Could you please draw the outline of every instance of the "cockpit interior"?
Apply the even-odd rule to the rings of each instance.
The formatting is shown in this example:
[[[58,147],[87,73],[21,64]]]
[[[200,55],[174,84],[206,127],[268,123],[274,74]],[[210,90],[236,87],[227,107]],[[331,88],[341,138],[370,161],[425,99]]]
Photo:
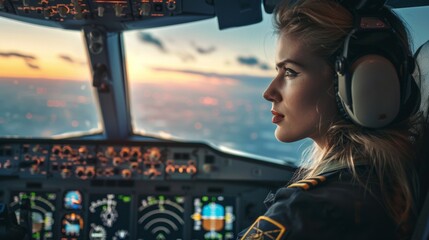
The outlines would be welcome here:
[[[236,239],[238,232],[252,224],[257,217],[265,212],[264,200],[267,194],[287,184],[298,167],[305,149],[313,143],[308,139],[293,143],[278,143],[273,134],[275,128],[271,122],[270,104],[260,96],[274,74],[274,47],[276,38],[272,28],[272,11],[278,1],[259,0],[0,0],[0,202],[15,213],[18,223],[27,226],[26,239],[100,240],[104,239],[175,240]],[[386,4],[392,6],[410,27],[415,50],[429,40],[429,2],[421,0],[389,0]],[[422,239],[429,235],[427,227],[420,227]]]

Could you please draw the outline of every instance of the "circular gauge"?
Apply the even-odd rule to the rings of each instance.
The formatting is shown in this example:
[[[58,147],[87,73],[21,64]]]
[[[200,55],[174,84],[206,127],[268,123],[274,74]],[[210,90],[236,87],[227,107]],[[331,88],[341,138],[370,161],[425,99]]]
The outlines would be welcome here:
[[[78,191],[67,191],[64,197],[64,207],[67,209],[82,209],[82,196],[80,192]]]
[[[107,234],[105,228],[99,225],[91,224],[91,228],[89,232],[89,239],[92,240],[105,240],[107,236]]]
[[[53,228],[55,221],[54,214],[56,210],[55,206],[56,198],[56,194],[48,192],[12,192],[12,201],[10,205],[11,210],[14,211],[18,222],[25,220],[27,217],[31,217],[32,224],[31,229],[33,236],[39,236],[39,239],[53,239]],[[28,206],[32,210],[23,211],[22,206],[23,204]]]
[[[140,205],[138,209],[138,224],[137,239],[167,239],[172,240],[183,239],[183,231],[185,222],[184,219],[184,206],[185,198],[182,196],[169,196],[160,195],[156,196],[140,196]]]
[[[69,214],[67,214],[63,217],[62,224],[62,233],[64,236],[77,237],[79,236],[83,228],[83,224],[84,224],[82,217],[80,215],[73,213]]]
[[[91,232],[92,239],[107,239],[111,240],[128,239],[128,235],[130,230],[131,221],[129,215],[131,208],[131,196],[124,194],[92,194],[88,197],[90,201],[89,206],[89,210],[88,221],[92,227],[91,228],[92,234]],[[104,236],[104,238],[99,238],[100,236]]]

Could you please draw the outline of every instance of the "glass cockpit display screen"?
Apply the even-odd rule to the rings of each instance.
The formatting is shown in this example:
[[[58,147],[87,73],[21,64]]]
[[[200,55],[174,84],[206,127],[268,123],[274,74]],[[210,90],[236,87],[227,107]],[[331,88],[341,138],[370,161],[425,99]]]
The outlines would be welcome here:
[[[66,209],[75,210],[82,209],[82,194],[78,191],[69,191],[65,193],[64,198],[64,208]]]
[[[56,202],[57,194],[50,192],[12,192],[11,195],[12,197],[10,207],[15,213],[17,217],[17,222],[29,221],[24,219],[26,216],[31,219],[32,230],[32,234],[31,239],[39,240],[43,240],[54,239],[53,232],[54,231],[53,227],[55,220],[54,214],[56,209]],[[23,211],[28,211],[27,214]],[[28,206],[29,212],[27,209]]]
[[[90,197],[88,224],[89,234],[89,239],[94,240],[111,239],[116,240],[129,239],[130,235],[130,229],[131,221],[130,223],[131,199],[131,195],[123,194],[92,194]]]
[[[141,240],[152,239],[158,239],[181,240],[183,239],[183,228],[185,223],[184,218],[184,206],[185,198],[182,196],[168,196],[161,195],[157,196],[139,196],[137,239]]]
[[[193,203],[193,208],[194,212],[192,215],[193,224],[192,239],[195,240],[199,239],[210,240],[230,240],[235,239],[234,233],[235,231],[235,198],[231,197],[215,196],[211,197],[207,196],[194,198]]]

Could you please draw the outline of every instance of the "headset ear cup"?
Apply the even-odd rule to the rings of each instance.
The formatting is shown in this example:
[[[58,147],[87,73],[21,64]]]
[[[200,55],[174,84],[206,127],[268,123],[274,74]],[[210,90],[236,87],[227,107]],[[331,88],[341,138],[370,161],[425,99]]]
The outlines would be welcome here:
[[[370,54],[362,56],[354,61],[350,70],[351,72],[347,71],[345,75],[341,75],[337,74],[336,78],[337,90],[337,103],[340,114],[345,118],[353,122],[357,125],[368,128],[381,128],[387,126],[397,118],[401,109],[401,85],[394,65],[386,58],[379,55]]]

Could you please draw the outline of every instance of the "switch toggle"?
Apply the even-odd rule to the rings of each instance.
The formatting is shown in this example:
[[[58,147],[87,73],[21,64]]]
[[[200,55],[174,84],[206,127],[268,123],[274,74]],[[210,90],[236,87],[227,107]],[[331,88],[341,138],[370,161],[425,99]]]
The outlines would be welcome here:
[[[124,7],[122,5],[118,4],[117,3],[114,7],[115,12],[115,16],[118,17],[124,16],[123,15],[123,9]]]

